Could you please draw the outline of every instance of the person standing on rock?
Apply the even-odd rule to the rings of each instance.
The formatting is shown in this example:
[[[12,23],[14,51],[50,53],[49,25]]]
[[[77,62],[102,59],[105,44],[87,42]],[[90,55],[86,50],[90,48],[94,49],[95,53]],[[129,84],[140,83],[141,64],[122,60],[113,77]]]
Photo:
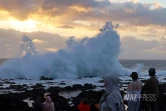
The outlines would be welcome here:
[[[89,106],[88,101],[85,97],[84,99],[82,99],[78,107],[79,111],[90,111],[90,104]]]
[[[146,81],[142,89],[143,94],[142,97],[143,100],[145,104],[144,105],[145,107],[145,111],[157,111],[157,100],[159,96],[159,84],[158,80],[155,76],[156,70],[155,72],[155,68],[150,68],[148,72],[149,72],[149,74],[150,78]]]
[[[35,102],[32,103],[32,107],[33,111],[43,111],[43,104],[41,102],[41,98],[40,97],[36,97],[36,98]]]
[[[124,111],[123,99],[120,92],[119,84],[120,82],[119,83],[119,79],[118,75],[106,75],[104,78],[104,85],[106,90],[100,101],[99,105],[100,107],[100,111]]]
[[[142,87],[142,82],[138,79],[138,75],[137,72],[132,72],[130,76],[131,77],[133,81],[128,85],[127,91],[127,95],[128,99],[127,97],[128,101],[127,100],[128,103],[128,111],[139,111],[140,102],[140,98],[141,96],[140,95]]]
[[[46,96],[46,101],[43,103],[44,109],[43,111],[55,111],[54,108],[54,104],[51,99],[50,96]]]

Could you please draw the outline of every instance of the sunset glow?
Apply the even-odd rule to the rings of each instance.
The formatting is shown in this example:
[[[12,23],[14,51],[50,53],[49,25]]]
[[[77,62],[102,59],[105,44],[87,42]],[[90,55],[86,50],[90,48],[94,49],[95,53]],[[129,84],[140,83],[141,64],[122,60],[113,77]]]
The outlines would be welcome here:
[[[38,23],[33,20],[17,21],[19,20],[10,20],[8,21],[11,26],[12,27],[16,30],[18,30],[24,32],[28,32],[39,31],[37,29],[37,25]]]

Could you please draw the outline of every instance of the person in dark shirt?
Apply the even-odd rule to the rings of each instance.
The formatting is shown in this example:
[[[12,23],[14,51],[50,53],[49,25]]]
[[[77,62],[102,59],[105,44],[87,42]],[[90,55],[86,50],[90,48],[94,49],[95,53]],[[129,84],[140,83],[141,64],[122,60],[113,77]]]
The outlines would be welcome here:
[[[41,102],[41,98],[40,97],[36,97],[36,99],[34,103],[33,101],[32,107],[33,111],[43,111],[43,104]]]
[[[157,100],[159,96],[159,84],[158,80],[155,76],[156,70],[155,72],[155,68],[150,68],[148,72],[149,72],[149,74],[150,78],[146,81],[142,89],[143,91],[142,99],[144,100],[145,106],[144,104],[145,108],[145,111],[157,111]]]

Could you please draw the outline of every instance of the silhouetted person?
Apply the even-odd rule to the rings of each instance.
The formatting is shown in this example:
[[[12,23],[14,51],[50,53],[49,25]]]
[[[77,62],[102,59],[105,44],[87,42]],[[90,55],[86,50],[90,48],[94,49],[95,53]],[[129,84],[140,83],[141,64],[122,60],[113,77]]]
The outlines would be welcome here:
[[[155,68],[150,68],[148,72],[149,72],[150,79],[147,80],[144,85],[142,91],[143,89],[143,94],[142,98],[145,104],[144,103],[145,109],[147,111],[157,111],[157,100],[159,96],[159,83],[156,77],[155,76],[155,72],[156,74]]]
[[[106,90],[100,101],[100,111],[124,111],[123,99],[120,92],[119,83],[119,77],[116,75],[106,75],[104,78],[104,85]]]
[[[41,102],[41,98],[40,97],[36,97],[36,98],[35,102],[32,103],[32,107],[33,111],[43,111],[43,104]]]
[[[138,79],[138,75],[137,72],[131,72],[133,73],[129,76],[131,77],[133,81],[129,84],[127,89],[128,99],[129,99],[128,102],[128,111],[138,111],[139,110],[140,102],[140,95],[142,87],[142,82]]]
[[[88,101],[85,97],[84,99],[82,99],[78,107],[79,111],[90,111],[90,104],[89,106]]]

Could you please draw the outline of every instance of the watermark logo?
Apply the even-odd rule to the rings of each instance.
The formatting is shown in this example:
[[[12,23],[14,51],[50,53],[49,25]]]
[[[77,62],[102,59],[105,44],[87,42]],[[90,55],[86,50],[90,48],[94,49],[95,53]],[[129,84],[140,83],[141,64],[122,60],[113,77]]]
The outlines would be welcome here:
[[[157,100],[156,98],[156,94],[127,94],[124,96],[124,100],[129,101],[140,101],[141,98],[143,102],[144,101],[148,101],[146,102],[150,101],[148,102],[153,102]]]

